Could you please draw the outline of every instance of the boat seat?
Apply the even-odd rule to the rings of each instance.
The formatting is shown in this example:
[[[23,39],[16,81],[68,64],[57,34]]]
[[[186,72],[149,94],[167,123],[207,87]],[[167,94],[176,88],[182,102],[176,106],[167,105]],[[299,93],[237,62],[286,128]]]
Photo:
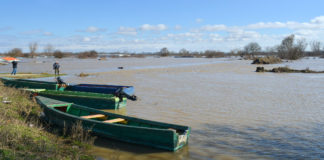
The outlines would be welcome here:
[[[89,119],[96,118],[105,118],[106,116],[102,114],[97,114],[93,115],[81,116],[81,118]]]
[[[119,122],[126,123],[126,120],[122,118],[115,118],[117,119],[113,119],[104,121],[102,122],[111,123],[118,123]]]

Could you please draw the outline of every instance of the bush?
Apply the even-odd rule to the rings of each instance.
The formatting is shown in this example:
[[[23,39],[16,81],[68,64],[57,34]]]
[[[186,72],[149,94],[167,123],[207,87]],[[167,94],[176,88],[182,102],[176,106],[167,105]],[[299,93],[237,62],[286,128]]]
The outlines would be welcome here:
[[[282,61],[280,58],[272,56],[268,56],[266,57],[260,57],[254,58],[253,62],[251,63],[254,64],[270,64],[281,63]]]
[[[23,57],[23,54],[21,49],[19,48],[15,48],[13,49],[8,52],[8,56],[15,57]]]
[[[87,58],[97,58],[98,56],[98,54],[95,50],[91,50],[91,51],[82,52],[78,54],[78,58],[84,59]]]
[[[225,57],[225,56],[224,52],[215,51],[211,50],[206,50],[204,53],[205,57],[208,58],[214,58]]]
[[[61,58],[65,57],[64,53],[58,50],[56,50],[53,54],[54,57],[57,58]]]
[[[170,55],[170,53],[168,49],[166,48],[162,48],[159,53],[160,56],[162,57],[166,57]]]

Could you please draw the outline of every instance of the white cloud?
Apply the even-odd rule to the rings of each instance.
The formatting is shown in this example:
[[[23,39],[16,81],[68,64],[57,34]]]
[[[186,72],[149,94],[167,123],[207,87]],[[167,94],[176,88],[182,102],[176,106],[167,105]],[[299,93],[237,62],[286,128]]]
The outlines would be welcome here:
[[[84,37],[83,40],[83,42],[90,42],[91,40],[91,38],[89,37]]]
[[[206,25],[200,28],[201,31],[219,31],[226,30],[229,28],[225,25],[221,24],[217,24],[215,25]]]
[[[44,32],[43,35],[46,36],[52,36],[54,34],[51,32]]]
[[[137,31],[136,28],[129,27],[125,27],[121,26],[120,28],[119,26],[119,29],[117,33],[119,34],[128,35],[134,35],[132,36],[137,35]]]
[[[297,29],[324,29],[324,16],[318,16],[320,17],[316,17],[308,22],[297,22],[293,21],[281,22],[261,22],[253,24],[248,25],[246,26],[242,26],[242,28],[251,29],[261,29],[274,28],[278,28]]]
[[[141,30],[146,31],[163,31],[167,29],[167,26],[164,24],[153,25],[147,24],[143,24],[140,28]]]
[[[176,25],[175,28],[175,30],[181,30],[182,28],[182,26],[180,25]]]
[[[324,16],[317,16],[319,17],[315,17],[315,18],[311,20],[311,23],[320,24],[324,24]]]
[[[104,32],[107,30],[103,28],[99,28],[94,26],[90,26],[84,30],[81,30],[81,32],[95,33],[98,32]]]
[[[204,21],[202,20],[204,19],[198,18],[194,21],[196,21],[196,23],[200,23]]]

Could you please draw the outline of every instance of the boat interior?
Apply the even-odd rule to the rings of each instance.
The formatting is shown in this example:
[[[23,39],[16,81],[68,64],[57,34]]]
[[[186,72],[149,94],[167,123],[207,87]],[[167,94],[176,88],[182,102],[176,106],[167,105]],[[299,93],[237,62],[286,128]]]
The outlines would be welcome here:
[[[75,107],[73,103],[69,103],[65,104],[61,104],[49,105],[51,107],[62,112],[64,112],[71,115],[77,116],[81,118],[94,120],[106,123],[110,123],[126,125],[131,126],[144,127],[162,129],[167,129],[175,132],[179,134],[182,134],[186,131],[183,129],[181,129],[173,127],[162,126],[151,123],[145,122],[145,120],[141,121],[139,121],[123,118],[125,117],[119,117],[116,115],[111,114],[113,115],[99,113],[93,112],[87,110],[83,110],[77,107]]]

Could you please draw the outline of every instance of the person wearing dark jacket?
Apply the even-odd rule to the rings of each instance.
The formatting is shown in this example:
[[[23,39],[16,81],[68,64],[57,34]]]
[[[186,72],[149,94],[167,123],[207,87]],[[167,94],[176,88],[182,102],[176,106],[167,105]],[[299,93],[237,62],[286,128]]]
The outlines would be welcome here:
[[[11,75],[15,75],[17,70],[17,66],[18,62],[14,60],[13,62],[12,60],[12,66],[13,70],[11,74]]]
[[[59,77],[59,70],[60,66],[58,62],[56,61],[53,65],[53,69],[55,72],[55,76],[58,75]]]

